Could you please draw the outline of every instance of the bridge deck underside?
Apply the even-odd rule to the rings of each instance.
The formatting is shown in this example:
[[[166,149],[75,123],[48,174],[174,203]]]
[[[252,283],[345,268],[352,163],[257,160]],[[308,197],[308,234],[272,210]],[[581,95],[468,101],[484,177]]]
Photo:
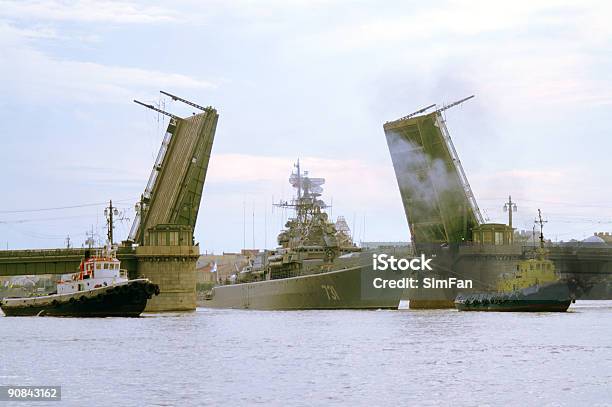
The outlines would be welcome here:
[[[453,243],[471,239],[470,232],[473,226],[479,224],[467,198],[450,151],[437,122],[436,113],[397,122],[387,123],[384,127],[385,133],[403,203],[413,240],[418,243],[448,242]]]

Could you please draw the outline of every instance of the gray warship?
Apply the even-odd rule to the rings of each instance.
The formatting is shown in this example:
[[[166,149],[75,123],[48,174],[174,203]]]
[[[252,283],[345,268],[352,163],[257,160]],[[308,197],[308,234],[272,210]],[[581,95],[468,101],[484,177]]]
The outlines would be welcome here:
[[[353,241],[350,235],[330,221],[325,209],[327,205],[320,199],[324,178],[311,178],[307,172],[302,173],[298,162],[289,179],[290,184],[297,190],[297,196],[290,202],[281,202],[275,206],[294,210],[295,216],[287,221],[285,228],[277,237],[279,248],[264,251],[260,266],[247,266],[230,281],[213,287],[197,305],[205,307],[274,310],[335,309],[397,309],[402,290],[367,290],[372,274],[371,255],[362,251]]]

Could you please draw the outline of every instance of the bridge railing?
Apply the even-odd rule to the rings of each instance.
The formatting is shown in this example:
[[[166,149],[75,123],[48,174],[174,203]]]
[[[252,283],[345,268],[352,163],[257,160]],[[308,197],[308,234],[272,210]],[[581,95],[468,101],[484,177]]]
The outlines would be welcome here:
[[[87,249],[83,248],[79,248],[77,249],[38,249],[16,250],[4,250],[0,251],[0,259],[4,258],[25,257],[55,257],[78,256],[82,256]]]

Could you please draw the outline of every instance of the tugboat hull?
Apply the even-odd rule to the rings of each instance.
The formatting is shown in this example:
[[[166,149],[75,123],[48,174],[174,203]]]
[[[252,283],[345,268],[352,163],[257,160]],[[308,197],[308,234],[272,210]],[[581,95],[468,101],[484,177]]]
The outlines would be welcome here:
[[[571,304],[571,300],[567,300],[565,301],[522,301],[518,303],[489,304],[485,305],[474,306],[462,304],[456,304],[456,308],[460,311],[481,311],[504,312],[566,312]]]
[[[0,301],[0,307],[6,316],[44,316],[67,317],[138,317],[144,310],[148,300],[159,293],[159,287],[146,279],[136,279],[104,287],[67,294],[57,294],[39,297],[23,298],[6,298]]]
[[[455,302],[455,307],[460,311],[482,311],[505,312],[565,312],[574,300],[566,283],[560,282],[544,286],[532,287],[519,291],[508,293],[478,293],[458,296]]]

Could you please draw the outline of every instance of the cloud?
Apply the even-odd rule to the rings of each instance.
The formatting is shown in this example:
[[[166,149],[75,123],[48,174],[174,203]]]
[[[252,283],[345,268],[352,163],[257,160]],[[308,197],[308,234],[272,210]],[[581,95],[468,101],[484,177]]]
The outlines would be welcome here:
[[[590,171],[571,166],[555,168],[524,168],[519,170],[499,171],[488,173],[474,174],[469,177],[477,199],[486,216],[490,216],[492,221],[506,221],[507,213],[502,212],[503,203],[507,201],[507,195],[512,195],[512,200],[518,203],[519,211],[515,216],[515,226],[530,229],[538,209],[542,209],[550,221],[549,229],[560,235],[571,235],[571,231],[580,231],[599,221],[608,219],[612,214],[612,207],[603,198],[601,189],[595,186],[605,183]],[[567,225],[568,220],[577,225]],[[580,223],[578,218],[584,218]],[[575,229],[564,230],[571,227]]]
[[[530,16],[551,7],[550,3],[537,3],[521,1],[504,4],[477,1],[465,2],[450,1],[443,6],[412,9],[410,13],[398,13],[391,15],[376,16],[366,15],[361,18],[313,35],[308,41],[335,51],[344,51],[368,48],[388,48],[404,44],[419,45],[425,48],[432,46],[430,40],[443,39],[449,43],[455,42],[459,37],[482,35],[528,25]]]
[[[520,181],[526,179],[546,179],[563,180],[568,175],[563,169],[553,169],[551,170],[515,170],[503,171],[487,174],[482,177],[483,178],[491,180],[497,180],[501,178],[510,179],[516,181]]]
[[[324,187],[324,198],[328,199],[332,196],[346,205],[350,202],[359,202],[359,206],[376,205],[386,206],[389,202],[389,197],[400,197],[391,164],[385,165],[352,159],[329,159],[313,157],[300,157],[301,171],[309,171],[310,176],[326,178],[326,183]],[[269,194],[263,196],[280,193],[279,186],[286,186],[285,191],[292,193],[288,180],[290,174],[296,161],[296,157],[274,157],[244,154],[213,154],[209,166],[206,183],[222,185],[231,184],[233,189],[239,194],[248,193],[249,185],[257,183],[258,188],[266,189]],[[234,188],[237,183],[244,185],[244,189]]]
[[[609,48],[612,37],[612,27],[605,18],[612,13],[612,6],[609,2],[599,1],[585,3],[562,0],[536,2],[520,0],[510,3],[479,1],[451,1],[439,6],[414,7],[401,13],[403,6],[396,6],[394,14],[379,12],[357,16],[330,27],[304,33],[296,39],[287,41],[286,53],[291,56],[295,47],[317,58],[330,55],[339,56],[368,71],[368,76],[378,76],[383,81],[404,81],[409,77],[429,88],[441,79],[445,79],[444,88],[451,86],[448,79],[465,82],[488,104],[500,112],[515,111],[542,110],[547,107],[573,109],[577,106],[598,106],[612,104],[611,80],[608,55],[604,50]],[[367,59],[377,62],[360,64],[353,61]]]
[[[274,242],[277,234],[284,226],[288,216],[292,216],[292,211],[272,207],[272,196],[275,202],[292,198],[296,194],[288,180],[297,157],[213,153],[209,166],[196,233],[196,237],[207,250],[224,251],[238,249],[244,237],[243,227],[249,246],[254,235],[255,246],[263,246],[267,229],[267,248]],[[333,206],[326,211],[335,220],[338,215],[344,215],[356,233],[357,238],[367,240],[409,240],[409,231],[402,207],[401,200],[391,163],[382,163],[346,158],[332,159],[307,156],[299,158],[302,171],[308,171],[310,176],[326,180],[321,198]],[[246,212],[246,222],[243,221]]]
[[[55,29],[48,27],[22,28],[14,27],[0,21],[0,31],[5,35],[19,37],[26,39],[56,39],[60,37]]]
[[[97,103],[104,102],[124,102],[140,94],[143,89],[150,89],[153,83],[157,88],[174,89],[209,89],[215,86],[212,82],[185,75],[154,70],[56,58],[38,50],[28,42],[28,37],[46,35],[52,35],[52,31],[40,31],[19,29],[9,25],[0,23],[0,56],[11,64],[0,64],[0,83],[5,91],[12,95],[14,99],[19,99],[38,104],[68,100],[75,102]],[[0,103],[10,103],[6,100]]]
[[[106,23],[127,24],[134,23],[141,24],[174,21],[178,18],[176,12],[165,8],[154,6],[145,6],[137,3],[125,1],[106,1],[90,0],[70,1],[40,0],[38,1],[0,1],[0,17],[16,20],[68,21],[90,23]]]
[[[206,177],[206,188],[211,194],[206,196],[207,201],[213,196],[227,206],[228,196],[239,197],[238,203],[242,202],[242,196],[257,196],[265,198],[272,196],[290,198],[295,192],[288,181],[297,158],[286,156],[268,156],[232,153],[212,153]],[[309,176],[325,178],[323,198],[328,201],[333,195],[335,202],[341,202],[345,206],[352,206],[356,201],[361,206],[374,206],[385,207],[389,205],[389,201],[400,197],[392,166],[353,159],[330,159],[306,156],[299,158],[302,172],[308,171]],[[137,186],[135,196],[144,189],[152,163],[134,156],[128,164],[97,162],[95,158],[86,158],[87,163],[78,161],[68,165],[61,165],[50,169],[49,173],[59,182],[69,177],[73,183],[96,183],[123,186]]]
[[[233,81],[213,96],[222,114],[218,131],[231,133],[231,137],[215,143],[221,154],[213,153],[201,213],[212,220],[202,231],[202,236],[224,240],[228,247],[233,244],[227,223],[242,216],[243,195],[260,200],[292,196],[287,179],[297,154],[309,153],[301,161],[313,176],[326,177],[324,199],[334,198],[334,214],[367,211],[371,219],[375,210],[380,240],[407,229],[395,177],[382,137],[381,123],[432,102],[448,102],[475,92],[477,100],[462,107],[464,114],[449,113],[452,135],[462,130],[468,137],[456,140],[477,197],[501,196],[490,213],[504,217],[500,205],[511,192],[529,222],[533,220],[521,198],[566,202],[603,202],[611,194],[601,187],[611,183],[604,150],[610,145],[603,106],[611,103],[612,80],[609,55],[612,31],[609,21],[612,5],[602,1],[580,2],[561,1],[497,3],[477,1],[391,2],[360,1],[349,6],[339,1],[219,1],[203,2],[192,0],[154,5],[145,1],[94,2],[44,1],[0,2],[0,62],[0,85],[5,93],[7,134],[39,135],[41,129],[11,119],[14,111],[27,113],[48,105],[68,124],[48,129],[58,142],[69,146],[77,125],[118,136],[117,108],[106,105],[150,96],[152,87],[175,89],[177,94],[189,94],[192,89],[210,91],[217,83],[159,66],[183,66],[159,61],[157,50],[146,46],[172,40],[175,57],[192,61],[214,75],[225,74]],[[163,128],[152,143],[146,121],[137,116],[122,123],[146,141],[124,147],[125,159],[112,165],[123,166],[121,197],[141,194],[153,161],[146,150],[150,145],[154,157]],[[14,149],[5,146],[4,173],[36,178],[49,173],[45,161],[24,169],[18,154],[32,137],[14,138]],[[106,183],[120,177],[117,173],[82,172],[82,181]],[[121,66],[125,54],[142,45],[128,66]],[[544,161],[533,156],[536,146],[544,147]],[[100,39],[94,44],[74,40],[89,36]],[[94,137],[79,146],[96,149]],[[338,159],[316,159],[317,154],[331,158],[336,148]],[[568,163],[584,170],[579,174],[567,168]],[[92,117],[74,122],[82,113]],[[16,197],[6,205],[20,205]],[[82,187],[73,195],[84,197]],[[120,40],[134,34],[128,44]],[[240,224],[237,241],[243,241]]]

